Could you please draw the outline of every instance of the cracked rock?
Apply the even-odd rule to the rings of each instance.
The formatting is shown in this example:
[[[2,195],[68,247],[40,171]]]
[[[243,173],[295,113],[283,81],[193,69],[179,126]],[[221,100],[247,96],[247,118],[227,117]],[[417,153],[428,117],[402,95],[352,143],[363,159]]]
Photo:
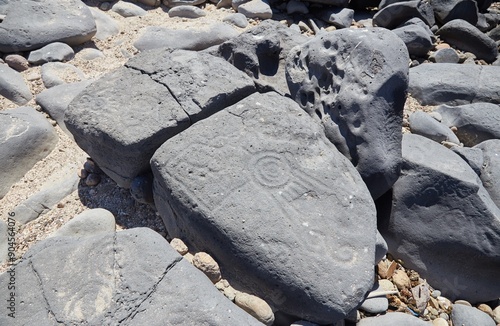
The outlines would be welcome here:
[[[115,233],[111,232],[92,235],[82,238],[56,236],[39,242],[28,251],[15,269],[16,277],[19,281],[16,285],[17,310],[14,319],[5,314],[0,314],[0,325],[30,325],[35,319],[39,325],[79,325],[83,324],[98,325],[171,325],[187,324],[198,325],[206,323],[212,325],[261,325],[258,321],[225,298],[202,273],[192,266],[170,247],[167,241],[158,234],[148,228],[136,228]],[[0,286],[6,289],[10,276],[8,271],[0,275]],[[2,291],[0,295],[3,302],[9,298],[8,291]]]

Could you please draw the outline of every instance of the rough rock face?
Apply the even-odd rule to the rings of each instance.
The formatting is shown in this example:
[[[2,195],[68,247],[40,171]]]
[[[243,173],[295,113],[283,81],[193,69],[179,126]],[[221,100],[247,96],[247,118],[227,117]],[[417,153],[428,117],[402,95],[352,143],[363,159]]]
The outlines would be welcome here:
[[[401,131],[402,115],[408,82],[408,52],[405,45],[394,33],[381,28],[359,30],[355,29],[347,29],[324,34],[292,50],[287,59],[287,81],[293,99],[317,121],[324,126],[326,136],[334,143],[341,153],[348,157],[361,174],[373,197],[377,198],[387,191],[398,178],[401,160]]]
[[[16,292],[17,306],[15,320],[5,314],[0,315],[0,325],[30,325],[35,321],[39,325],[53,325],[57,324],[72,325],[90,324],[95,325],[113,325],[117,323],[124,325],[200,325],[205,323],[215,325],[260,325],[258,321],[237,307],[223,296],[202,273],[192,266],[170,247],[164,238],[148,228],[136,228],[116,233],[103,233],[86,237],[61,236],[50,238],[37,244],[29,250],[15,269],[16,278],[23,281],[16,283]],[[0,275],[0,285],[7,290],[10,274],[7,272]],[[2,291],[0,296],[5,303],[8,298],[8,291]]]
[[[214,54],[223,58],[248,75],[253,78],[257,85],[262,89],[266,90],[270,89],[278,92],[284,95],[289,93],[285,75],[285,60],[288,53],[294,46],[299,45],[306,42],[308,38],[276,21],[267,20],[257,26],[222,44],[218,47]]]
[[[393,203],[391,215],[379,220],[379,229],[387,241],[390,253],[404,261],[406,266],[417,271],[432,284],[440,284],[440,289],[444,296],[452,300],[459,298],[473,302],[484,302],[498,298],[500,294],[500,285],[497,280],[500,267],[500,210],[492,200],[476,174],[464,160],[445,147],[418,135],[404,135],[403,140],[403,156],[404,162],[401,175],[393,188]]]
[[[38,113],[35,109],[28,107],[21,107],[10,110],[5,110],[0,112],[0,198],[3,198],[13,184],[23,177],[25,173],[31,169],[35,163],[44,158],[53,150],[56,145],[58,138],[54,129],[42,114]]]
[[[327,324],[341,319],[361,302],[366,292],[372,287],[376,236],[374,204],[364,183],[349,161],[325,138],[320,128],[291,100],[272,92],[264,94],[255,94],[195,125],[169,140],[156,152],[151,161],[155,183],[154,188],[155,202],[170,235],[184,239],[200,251],[206,251],[215,257],[225,275],[234,281],[237,286],[264,299],[276,310],[318,323]]]
[[[76,97],[67,109],[65,123],[79,145],[83,149],[98,163],[102,170],[121,186],[128,188],[133,178],[149,171],[149,160],[155,151],[164,141],[187,128],[193,123],[244,98],[255,90],[252,80],[242,72],[238,70],[222,59],[189,51],[160,49],[142,53],[134,57],[123,67],[102,77],[88,87]]]
[[[31,0],[27,1],[9,1],[4,9],[5,17],[1,23],[0,32],[0,51],[9,53],[10,52],[26,51],[39,48],[53,42],[62,42],[72,45],[77,45],[90,40],[96,32],[96,26],[95,21],[89,9],[84,3],[79,0]]]
[[[493,139],[485,141],[474,147],[480,149],[483,153],[484,163],[481,169],[481,173],[480,177],[483,184],[486,189],[495,203],[500,209],[500,139]]]

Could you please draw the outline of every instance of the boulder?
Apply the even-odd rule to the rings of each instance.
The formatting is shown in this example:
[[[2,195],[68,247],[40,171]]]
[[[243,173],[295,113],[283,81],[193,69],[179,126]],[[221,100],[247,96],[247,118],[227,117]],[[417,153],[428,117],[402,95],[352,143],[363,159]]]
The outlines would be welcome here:
[[[150,170],[149,161],[153,154],[166,140],[190,126],[191,124],[231,105],[255,91],[254,85],[251,79],[222,59],[190,51],[159,49],[139,54],[130,60],[125,66],[105,75],[90,85],[72,101],[66,113],[65,122],[68,129],[73,135],[78,145],[88,153],[104,172],[122,187],[129,188],[133,178]]]
[[[292,50],[287,59],[287,80],[292,98],[319,123],[323,125],[327,137],[357,168],[375,199],[387,191],[398,178],[401,160],[401,127],[403,110],[408,82],[408,54],[405,44],[392,32],[382,28],[371,28],[367,29],[345,29],[323,34]]]
[[[295,102],[273,92],[262,94],[256,93],[200,122],[165,142],[150,160],[154,177],[154,193],[156,205],[170,236],[183,239],[190,248],[210,253],[219,264],[224,274],[234,287],[262,298],[276,311],[321,324],[331,324],[343,318],[362,301],[365,294],[372,286],[376,236],[375,207],[366,186],[350,162],[329,142],[321,131],[321,127],[306,115]]]
[[[4,9],[5,17],[1,23],[0,34],[0,51],[7,53],[33,50],[54,42],[64,42],[71,46],[83,43],[91,39],[96,32],[96,26],[95,21],[88,7],[81,0],[38,0],[36,1],[8,1]]]
[[[480,178],[484,186],[497,206],[500,208],[500,139],[491,139],[483,142],[473,147],[479,149],[482,151],[484,162],[482,166]]]
[[[285,75],[285,60],[288,53],[294,46],[305,43],[308,38],[274,20],[266,20],[255,27],[244,32],[238,36],[221,44],[216,50],[211,52],[215,55],[223,58],[245,73],[253,79],[259,89],[262,91],[274,90],[284,95],[289,93]]]
[[[440,63],[424,63],[410,69],[409,76],[409,93],[423,105],[437,105],[441,104],[456,105],[469,104],[475,102],[487,102],[500,104],[500,94],[498,91],[498,77],[500,74],[500,67],[493,66],[470,65],[464,64],[460,65],[456,64]]]
[[[29,102],[32,98],[32,94],[30,88],[26,84],[22,75],[18,72],[5,64],[0,64],[0,95],[4,97],[18,105],[23,105]]]
[[[4,197],[9,190],[11,185],[15,183],[39,161],[46,157],[56,146],[58,139],[57,134],[54,129],[44,116],[33,108],[27,107],[21,107],[16,109],[0,111],[0,199]]]
[[[495,104],[487,103],[475,103],[452,107],[454,106],[441,105],[435,111],[440,113],[442,117],[442,123],[449,127],[457,127],[456,134],[462,143],[466,146],[472,147],[488,139],[500,139],[500,106]]]
[[[434,11],[436,19],[441,25],[443,25],[451,21],[456,19],[460,19],[464,20],[468,22],[472,25],[476,25],[478,21],[478,11],[477,2],[474,0],[431,0],[430,3]]]
[[[168,12],[169,17],[193,18],[199,18],[205,16],[206,16],[206,12],[202,9],[195,6],[185,5],[181,5],[183,6],[178,6],[171,9]]]
[[[481,175],[481,170],[484,162],[484,158],[482,150],[478,148],[474,148],[457,146],[452,146],[450,149],[457,154],[473,169],[475,173],[479,176]]]
[[[134,42],[134,46],[141,51],[167,47],[171,49],[179,49],[199,51],[224,42],[240,34],[234,28],[227,24],[221,23],[217,23],[205,29],[178,29],[176,30],[160,26],[152,26],[146,27],[140,37]]]
[[[146,15],[147,11],[143,9],[135,4],[123,1],[118,1],[112,6],[111,10],[116,13],[123,17],[131,17],[142,16]]]
[[[119,232],[113,232],[93,234],[85,237],[69,236],[51,237],[32,246],[15,269],[16,283],[15,296],[16,304],[15,319],[10,317],[6,313],[0,315],[0,325],[24,325],[36,323],[40,325],[52,325],[56,322],[66,325],[86,324],[107,325],[119,323],[129,325],[200,325],[205,323],[213,325],[260,325],[259,322],[229,301],[218,291],[204,275],[185,260],[158,234],[147,228],[136,228]],[[10,276],[8,271],[0,275],[0,286],[7,288]],[[5,303],[10,297],[9,291],[2,291],[0,295]]]
[[[414,0],[410,1],[404,1],[393,3],[380,10],[374,15],[373,20],[374,25],[391,29],[395,28],[411,18],[419,18],[423,21],[430,27],[434,26],[435,21],[433,9],[428,2],[421,0]]]
[[[395,258],[402,259],[407,267],[415,270],[431,284],[438,284],[443,296],[452,300],[462,298],[473,303],[494,300],[500,296],[500,285],[497,281],[500,264],[500,210],[491,199],[478,176],[464,160],[447,148],[421,136],[409,134],[403,136],[403,165],[401,175],[393,188],[393,200],[392,211],[384,216],[379,216],[379,229],[389,245],[389,251]]]
[[[441,39],[450,44],[455,46],[461,50],[471,52],[479,59],[483,59],[489,63],[495,61],[499,53],[497,45],[493,39],[479,30],[478,28],[466,21],[461,19],[456,19],[447,23],[439,29],[436,33]]]
[[[119,33],[120,29],[119,23],[114,19],[100,10],[96,8],[90,8],[90,9],[96,23],[96,31],[95,38],[99,40],[104,40]]]
[[[115,218],[113,214],[107,210],[102,208],[91,209],[86,210],[74,217],[60,228],[50,235],[50,237],[67,236],[79,238],[84,237],[93,236],[101,233],[103,234],[107,233],[107,234],[115,232]]]
[[[272,18],[273,13],[271,8],[267,0],[252,0],[238,6],[238,12],[244,15],[248,18],[256,18],[264,20]]]
[[[392,30],[396,35],[402,39],[406,46],[410,55],[420,57],[426,57],[428,52],[433,48],[433,42],[427,30],[423,27],[417,24],[410,24],[408,25],[402,26]]]

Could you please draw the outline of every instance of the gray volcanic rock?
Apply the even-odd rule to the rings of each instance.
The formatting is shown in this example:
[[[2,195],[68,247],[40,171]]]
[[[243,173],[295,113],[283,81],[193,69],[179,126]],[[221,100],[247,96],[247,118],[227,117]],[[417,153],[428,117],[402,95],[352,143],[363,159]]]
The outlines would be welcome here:
[[[194,29],[184,29],[176,30],[165,27],[157,26],[152,26],[144,28],[143,34],[134,42],[134,46],[141,51],[167,47],[171,49],[179,49],[200,51],[215,45],[218,45],[240,34],[234,28],[227,24],[221,23],[213,24],[210,28],[204,30]]]
[[[490,63],[496,60],[499,53],[497,45],[494,40],[466,21],[461,19],[456,19],[447,23],[435,33],[440,36],[442,40],[456,47],[461,50],[470,52],[476,55],[477,59],[484,59],[485,61]]]
[[[32,64],[36,65],[40,65],[44,63],[58,61],[68,61],[74,58],[74,52],[72,48],[68,45],[64,43],[58,42],[54,42],[43,47],[37,50],[31,52],[27,60]]]
[[[115,218],[113,214],[107,210],[102,208],[91,209],[86,210],[74,217],[60,228],[50,235],[50,237],[63,236],[80,237],[94,236],[100,233],[111,233],[115,232],[116,223],[115,222]]]
[[[482,142],[478,145],[474,146],[475,149],[480,149],[483,153],[484,163],[482,166],[480,178],[484,186],[497,206],[500,207],[500,139],[493,139]]]
[[[484,157],[481,149],[477,148],[464,147],[456,146],[452,146],[450,149],[461,157],[474,171],[480,177],[484,161]]]
[[[32,99],[32,95],[31,91],[25,82],[21,74],[15,70],[11,68],[6,64],[0,64],[0,95],[4,97],[18,105],[24,105]]]
[[[251,0],[238,6],[238,12],[244,15],[248,18],[258,18],[263,20],[272,18],[273,13],[271,8],[267,0]]]
[[[262,298],[278,311],[321,324],[329,324],[341,319],[362,301],[366,292],[372,287],[376,236],[375,207],[368,191],[358,173],[347,159],[336,150],[323,134],[320,126],[308,117],[295,102],[274,92],[262,94],[256,93],[203,121],[165,142],[154,155],[151,162],[155,182],[154,189],[155,202],[170,236],[184,239],[191,247],[208,252],[216,259],[224,273],[238,287]]]
[[[8,232],[8,227],[7,223],[3,220],[0,220],[0,264],[2,264],[8,260],[8,247],[9,249],[8,240],[9,239]]]
[[[171,9],[168,12],[169,17],[173,17],[192,18],[197,18],[201,17],[206,16],[206,12],[202,9],[195,6],[185,5],[181,5],[183,6],[178,6]]]
[[[3,198],[13,184],[23,177],[25,173],[31,169],[35,163],[44,158],[54,149],[58,140],[55,130],[43,115],[32,108],[28,107],[21,107],[16,109],[0,111],[0,198]]]
[[[405,44],[392,32],[382,28],[346,29],[323,34],[292,50],[287,59],[287,80],[292,98],[318,122],[324,126],[325,134],[345,156],[349,158],[360,173],[375,199],[387,191],[398,178],[401,160],[401,132],[402,116],[408,82],[408,54]]]
[[[48,62],[42,66],[41,71],[41,76],[45,87],[48,88],[64,84],[69,80],[76,81],[82,81],[86,79],[84,73],[78,68],[69,63],[53,62]]]
[[[288,53],[294,46],[302,44],[306,42],[308,38],[276,21],[272,20],[267,20],[255,27],[246,31],[238,36],[221,44],[216,51],[210,51],[215,55],[220,56],[251,77],[261,90],[273,90],[283,95],[289,93],[285,75],[285,60]]]
[[[222,59],[189,51],[158,49],[137,55],[123,67],[102,77],[79,94],[70,105],[66,113],[65,123],[80,147],[86,151],[108,176],[123,187],[129,188],[133,178],[150,170],[149,161],[153,154],[166,140],[190,126],[191,124],[235,103],[256,90],[251,79]]]
[[[471,147],[489,139],[500,139],[500,106],[495,104],[487,103],[474,103],[455,107],[444,105],[439,106],[435,111],[440,113],[442,117],[442,123],[449,127],[457,127],[456,135],[465,146]]]
[[[478,21],[478,11],[477,2],[474,0],[431,0],[430,3],[434,11],[437,21],[442,25],[447,23],[455,19],[461,19],[466,21],[473,25],[476,25]]]
[[[77,45],[85,42],[91,39],[96,32],[96,27],[94,19],[89,9],[84,3],[79,0],[39,0],[35,1],[8,1],[5,10],[5,16],[0,26],[0,51],[8,53],[15,52],[33,50],[54,42],[62,42],[72,45]]]
[[[111,325],[119,322],[123,325],[150,325],[154,326],[167,325],[201,325],[205,323],[212,325],[260,325],[259,322],[229,301],[217,290],[207,278],[174,250],[163,237],[148,228],[136,228],[119,232],[109,232],[84,237],[60,236],[47,239],[36,244],[28,250],[23,259],[15,268],[16,282],[16,309],[15,320],[4,313],[0,315],[0,325],[32,325],[34,320],[39,325],[53,325],[57,323],[68,325]],[[6,289],[11,275],[7,272],[0,275],[0,285]],[[0,295],[4,303],[9,297],[9,291],[2,291]]]
[[[374,25],[391,29],[395,28],[411,18],[419,18],[423,21],[430,27],[434,25],[435,21],[433,9],[428,2],[420,0],[413,0],[411,1],[407,1],[397,2],[389,5],[380,10],[374,15],[373,20]]]
[[[438,121],[428,114],[422,111],[416,111],[409,116],[410,129],[413,134],[417,134],[433,140],[439,143],[446,141],[452,142],[457,144],[461,143],[457,137],[453,132],[453,131]]]
[[[423,105],[436,105],[443,104],[454,105],[469,104],[475,102],[486,102],[500,104],[500,94],[498,91],[498,77],[500,74],[500,67],[496,66],[491,66],[437,63],[430,64],[422,64],[410,69],[409,77],[409,93]]]
[[[442,295],[451,300],[462,298],[473,303],[494,300],[500,296],[500,285],[497,281],[500,267],[500,210],[492,200],[477,175],[464,160],[447,148],[421,136],[408,134],[403,136],[403,156],[404,162],[400,178],[393,186],[393,204],[390,216],[379,217],[379,228],[387,242],[392,255],[403,260],[408,268],[414,269],[431,284],[439,284]]]
[[[477,308],[464,305],[460,304],[453,304],[452,309],[451,315],[451,319],[454,325],[468,325],[495,326],[496,324],[492,317]]]
[[[89,85],[91,84],[91,80],[81,82],[64,84],[52,87],[43,91],[36,96],[36,103],[41,106],[43,110],[49,114],[51,118],[55,120],[61,129],[73,138],[71,133],[67,129],[64,121],[65,113],[71,101]]]
[[[408,25],[402,26],[392,30],[393,32],[401,38],[406,45],[410,55],[425,57],[429,51],[433,48],[433,43],[431,38],[427,30],[423,27],[417,24],[410,24]]]

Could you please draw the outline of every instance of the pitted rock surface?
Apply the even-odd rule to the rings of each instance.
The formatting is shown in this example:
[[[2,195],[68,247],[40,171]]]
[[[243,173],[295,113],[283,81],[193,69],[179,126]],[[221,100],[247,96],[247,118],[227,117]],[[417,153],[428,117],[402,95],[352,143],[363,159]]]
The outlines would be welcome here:
[[[373,197],[377,198],[387,191],[398,178],[401,160],[401,131],[402,115],[408,83],[408,53],[405,45],[394,33],[382,28],[362,29],[347,29],[323,34],[292,50],[287,59],[287,81],[293,99],[317,121],[323,125],[327,137],[357,168],[367,185]]]

